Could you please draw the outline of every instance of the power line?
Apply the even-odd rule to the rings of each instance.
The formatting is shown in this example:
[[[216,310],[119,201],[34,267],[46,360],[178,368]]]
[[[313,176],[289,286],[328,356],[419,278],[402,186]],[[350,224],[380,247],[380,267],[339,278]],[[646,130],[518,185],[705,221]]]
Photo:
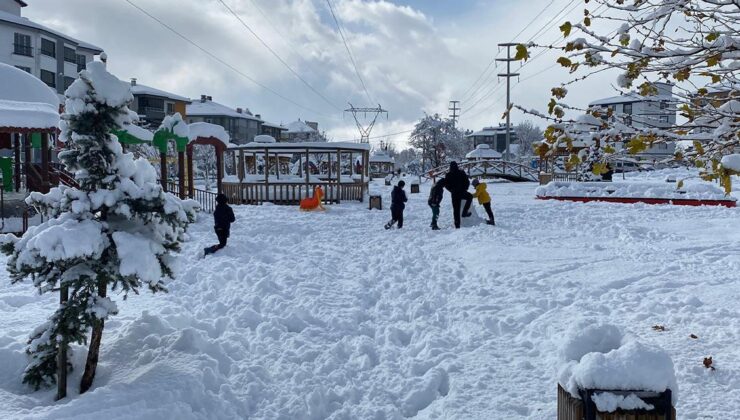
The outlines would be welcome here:
[[[300,108],[328,118],[336,118],[310,108],[292,100],[269,87],[259,82],[201,46],[159,19],[148,12],[130,0],[124,0],[130,5],[158,23],[182,39],[221,64],[248,80],[258,86],[289,103],[290,103]]]
[[[466,101],[473,98],[467,98],[468,94],[484,76],[495,62],[496,56],[490,61],[483,71],[478,77],[473,84],[469,87],[465,91],[461,96],[465,102]],[[529,23],[522,28],[518,34],[511,38],[516,39],[531,25],[553,4],[555,0],[551,0]],[[487,82],[485,82],[479,87],[483,88],[481,87]],[[486,78],[487,80],[490,78]]]
[[[352,65],[370,104],[374,102],[358,69],[356,62],[349,46],[343,33],[339,20],[336,15],[331,4],[330,0],[325,0],[328,6],[332,16],[337,26],[338,31],[345,47],[349,57]]]
[[[337,106],[316,89],[301,76],[278,54],[254,31],[251,28],[239,15],[222,0],[218,0],[260,43],[274,56],[297,78],[314,93],[320,97],[327,103],[338,110],[342,109]]]

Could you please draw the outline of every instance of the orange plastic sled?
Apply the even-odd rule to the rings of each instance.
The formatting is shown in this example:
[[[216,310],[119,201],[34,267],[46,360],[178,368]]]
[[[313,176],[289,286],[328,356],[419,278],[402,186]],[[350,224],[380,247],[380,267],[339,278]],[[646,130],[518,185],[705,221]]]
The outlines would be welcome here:
[[[305,211],[321,210],[325,210],[321,202],[324,195],[323,189],[318,185],[314,190],[313,197],[305,198],[300,201],[300,210]]]

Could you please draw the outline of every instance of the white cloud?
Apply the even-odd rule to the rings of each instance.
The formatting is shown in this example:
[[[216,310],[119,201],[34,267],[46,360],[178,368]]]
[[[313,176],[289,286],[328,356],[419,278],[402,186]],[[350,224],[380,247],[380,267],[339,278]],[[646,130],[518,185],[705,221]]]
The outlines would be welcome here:
[[[292,68],[340,109],[333,108],[306,87],[280,63],[216,0],[131,0],[175,29],[246,74],[295,101],[326,114],[331,118],[310,113],[282,100],[223,66],[123,1],[53,0],[35,0],[23,13],[30,18],[104,48],[109,56],[109,68],[123,80],[134,76],[142,83],[195,98],[202,94],[212,95],[216,101],[235,107],[246,107],[271,121],[287,123],[296,119],[315,120],[336,140],[356,137],[356,129],[350,116],[341,114],[341,110],[350,102],[357,106],[370,106],[352,67],[325,2],[316,0],[225,0]],[[381,0],[334,0],[335,11],[342,22],[363,78],[374,100],[390,111],[390,121],[379,121],[373,135],[410,129],[423,112],[447,114],[448,100],[458,99],[496,53],[498,43],[517,33],[548,0],[533,0],[524,7],[517,1],[483,1],[450,19],[439,16],[432,17],[419,10]],[[516,87],[512,94],[513,100],[525,106],[543,108],[549,96],[549,89],[567,76],[567,72],[555,68]],[[495,101],[505,90],[500,89],[463,116],[462,126],[474,129],[498,123],[504,108],[504,100]],[[587,101],[612,94],[601,78],[572,93],[571,101]],[[522,78],[550,66],[558,55],[549,53],[522,69]],[[524,40],[542,26],[566,2],[558,0],[552,8],[522,34]],[[557,36],[557,20],[539,41],[549,41]],[[277,30],[262,16],[252,1],[257,2]],[[472,105],[472,100],[462,103],[463,110]],[[572,15],[583,14],[580,6]],[[514,121],[526,118],[515,114]]]

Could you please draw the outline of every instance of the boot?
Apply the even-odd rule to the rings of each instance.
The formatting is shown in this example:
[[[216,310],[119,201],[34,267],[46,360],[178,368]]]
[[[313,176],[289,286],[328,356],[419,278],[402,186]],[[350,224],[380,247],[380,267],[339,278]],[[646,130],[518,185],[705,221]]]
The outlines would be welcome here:
[[[437,222],[433,222],[431,226],[431,229],[434,230],[440,230],[440,228],[438,226]]]
[[[388,230],[393,226],[393,221],[389,221],[391,222],[386,223],[384,227],[387,231]]]
[[[466,218],[472,216],[472,213],[471,212],[467,212],[463,214],[462,213],[462,217]]]

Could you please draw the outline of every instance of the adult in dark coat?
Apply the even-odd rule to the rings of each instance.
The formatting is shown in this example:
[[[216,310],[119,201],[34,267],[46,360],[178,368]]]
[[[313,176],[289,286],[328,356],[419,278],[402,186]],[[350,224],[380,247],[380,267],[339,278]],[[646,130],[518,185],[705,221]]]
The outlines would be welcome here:
[[[449,164],[449,170],[445,177],[445,188],[450,192],[453,207],[454,223],[456,228],[460,228],[460,208],[463,200],[467,200],[466,201],[462,214],[463,218],[472,215],[469,211],[472,203],[473,195],[467,191],[470,185],[469,177],[463,171],[459,169],[457,162],[454,161]]]
[[[214,213],[214,229],[220,243],[204,249],[205,255],[212,254],[226,246],[228,237],[230,236],[230,225],[235,222],[235,217],[232,209],[228,204],[228,198],[223,194],[219,194],[216,198],[217,204]]]

